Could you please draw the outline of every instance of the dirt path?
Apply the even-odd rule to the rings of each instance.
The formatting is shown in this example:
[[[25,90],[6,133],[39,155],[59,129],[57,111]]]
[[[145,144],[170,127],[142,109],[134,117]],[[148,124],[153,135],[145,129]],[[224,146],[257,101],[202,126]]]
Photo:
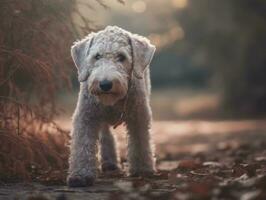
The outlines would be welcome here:
[[[153,128],[153,137],[156,145],[157,163],[159,171],[154,177],[148,178],[130,178],[123,174],[116,174],[100,175],[100,176],[94,187],[82,188],[69,188],[65,186],[57,185],[44,185],[37,183],[0,184],[0,199],[16,199],[39,200],[43,199],[72,200],[123,199],[180,199],[184,200],[197,199],[241,199],[245,200],[260,199],[266,199],[266,195],[265,191],[266,185],[266,121],[263,120],[259,121],[224,121],[217,122],[201,121],[155,122]],[[123,168],[126,169],[127,164],[125,159],[126,151],[126,138],[122,127],[115,131],[118,138],[122,161]],[[67,128],[70,126],[69,121],[62,121],[61,124]]]

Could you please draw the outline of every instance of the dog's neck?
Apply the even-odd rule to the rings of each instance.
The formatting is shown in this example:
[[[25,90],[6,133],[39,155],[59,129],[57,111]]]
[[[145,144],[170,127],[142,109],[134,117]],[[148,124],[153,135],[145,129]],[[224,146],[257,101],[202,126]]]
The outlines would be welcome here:
[[[119,118],[115,124],[113,126],[114,129],[118,128],[117,127],[125,122],[125,120],[127,112],[128,103],[129,95],[132,90],[132,82],[134,67],[134,63],[132,62],[131,68],[129,73],[128,82],[128,88],[126,96],[123,99],[122,106],[122,110]],[[132,53],[132,57],[133,55],[133,50],[131,51]]]

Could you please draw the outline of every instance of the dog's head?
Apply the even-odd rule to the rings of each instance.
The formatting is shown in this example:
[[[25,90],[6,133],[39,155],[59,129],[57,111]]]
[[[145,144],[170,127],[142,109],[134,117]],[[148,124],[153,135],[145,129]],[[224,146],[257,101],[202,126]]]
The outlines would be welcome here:
[[[105,105],[114,105],[118,100],[122,99],[126,96],[128,89],[128,83],[131,76],[131,71],[138,78],[143,78],[144,71],[149,66],[156,48],[150,44],[149,40],[138,35],[129,33],[129,32],[115,26],[109,26],[103,30],[96,33],[92,33],[82,40],[75,43],[71,49],[71,54],[78,71],[78,78],[80,82],[87,82],[89,92],[97,97]]]

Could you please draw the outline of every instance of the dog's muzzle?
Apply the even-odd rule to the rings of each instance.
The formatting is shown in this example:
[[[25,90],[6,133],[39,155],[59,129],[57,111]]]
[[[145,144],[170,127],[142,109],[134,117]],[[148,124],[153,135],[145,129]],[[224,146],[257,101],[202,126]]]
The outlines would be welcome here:
[[[113,105],[119,100],[123,98],[124,98],[127,93],[127,82],[121,82],[121,80],[115,79],[111,80],[105,79],[101,80],[93,80],[89,86],[89,90],[91,94],[96,96],[103,104],[108,105]]]

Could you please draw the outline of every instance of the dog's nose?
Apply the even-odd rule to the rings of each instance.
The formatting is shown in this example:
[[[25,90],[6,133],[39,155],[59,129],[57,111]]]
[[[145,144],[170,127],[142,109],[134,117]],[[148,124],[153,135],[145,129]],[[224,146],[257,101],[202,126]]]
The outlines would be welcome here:
[[[101,90],[105,91],[106,92],[110,90],[111,90],[112,86],[113,85],[111,81],[107,80],[102,80],[104,81],[100,81],[99,85]]]

